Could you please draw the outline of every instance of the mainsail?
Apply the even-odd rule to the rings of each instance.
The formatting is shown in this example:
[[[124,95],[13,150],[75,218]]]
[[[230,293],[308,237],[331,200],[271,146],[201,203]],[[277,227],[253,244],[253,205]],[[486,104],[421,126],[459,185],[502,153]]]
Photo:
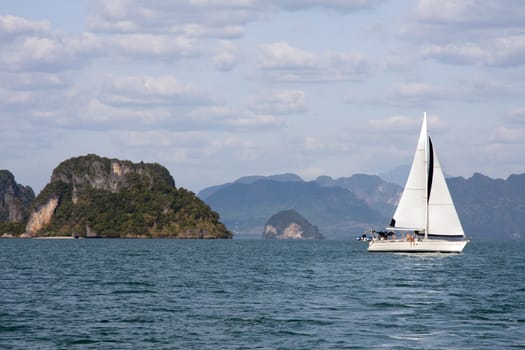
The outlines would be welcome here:
[[[427,121],[425,113],[417,147],[411,169],[402,195],[389,228],[401,230],[415,230],[430,236],[465,236],[446,183],[440,163],[427,131]]]
[[[418,143],[411,168],[409,174],[405,187],[390,225],[392,229],[409,230],[418,230],[423,231],[426,226],[426,200],[427,196],[426,192],[427,186],[427,156],[426,152],[428,140],[426,121],[426,116],[423,121]]]

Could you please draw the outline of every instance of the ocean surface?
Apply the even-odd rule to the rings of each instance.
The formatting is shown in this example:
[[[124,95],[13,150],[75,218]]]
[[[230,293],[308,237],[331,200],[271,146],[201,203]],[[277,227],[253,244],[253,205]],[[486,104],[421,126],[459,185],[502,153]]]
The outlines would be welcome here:
[[[410,255],[366,252],[366,243],[354,241],[275,241],[253,240],[210,241],[109,239],[89,240],[29,240],[1,239],[0,247],[0,349],[512,349],[525,348],[525,242],[471,242],[460,255]]]

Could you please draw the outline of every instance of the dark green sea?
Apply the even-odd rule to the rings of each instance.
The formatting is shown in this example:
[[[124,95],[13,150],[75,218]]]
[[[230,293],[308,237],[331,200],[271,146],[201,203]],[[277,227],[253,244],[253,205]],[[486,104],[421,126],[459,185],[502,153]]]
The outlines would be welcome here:
[[[28,240],[2,239],[0,246],[0,349],[508,349],[525,348],[525,242],[471,242],[460,255],[411,255],[367,253],[365,243],[353,241],[275,241],[253,240],[213,241],[151,240]]]

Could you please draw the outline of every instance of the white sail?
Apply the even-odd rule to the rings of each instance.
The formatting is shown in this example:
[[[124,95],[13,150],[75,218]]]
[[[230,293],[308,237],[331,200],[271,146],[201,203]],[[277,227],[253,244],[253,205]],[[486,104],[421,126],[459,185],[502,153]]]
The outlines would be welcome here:
[[[418,230],[423,231],[426,226],[427,170],[427,154],[426,150],[428,137],[427,132],[427,124],[425,115],[419,137],[418,143],[413,161],[405,187],[394,215],[390,226],[395,229]]]
[[[428,206],[428,235],[454,236],[464,236],[464,232],[453,202],[439,161],[435,149],[431,146],[433,169],[431,173],[432,178]]]

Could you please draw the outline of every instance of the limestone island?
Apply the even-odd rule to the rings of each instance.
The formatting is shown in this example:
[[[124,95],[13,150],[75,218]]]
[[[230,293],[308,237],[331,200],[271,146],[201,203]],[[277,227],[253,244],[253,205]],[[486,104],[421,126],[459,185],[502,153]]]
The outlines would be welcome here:
[[[191,192],[183,188],[176,188],[174,180],[166,168],[156,163],[136,163],[114,159],[110,159],[91,154],[65,160],[53,170],[50,181],[32,203],[25,231],[20,237],[40,237],[75,236],[81,238],[140,238],[231,239],[233,235],[219,220],[219,215]]]
[[[313,225],[294,209],[291,209],[278,212],[267,221],[262,237],[266,239],[324,239],[323,235],[318,230],[317,226]]]
[[[0,170],[0,237],[9,238],[14,237],[23,233],[25,229],[25,224],[30,213],[30,206],[35,197],[34,193],[31,187],[21,185],[16,182],[13,174],[7,170]]]

